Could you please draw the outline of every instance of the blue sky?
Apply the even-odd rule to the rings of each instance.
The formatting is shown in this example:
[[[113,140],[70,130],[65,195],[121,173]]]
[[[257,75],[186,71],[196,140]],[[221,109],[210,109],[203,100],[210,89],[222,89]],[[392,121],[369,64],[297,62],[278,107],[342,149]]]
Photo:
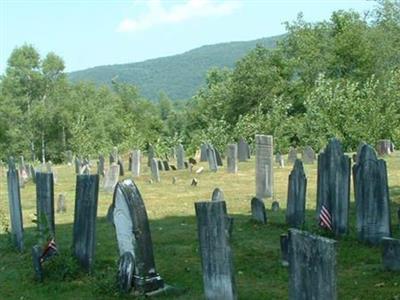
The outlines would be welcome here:
[[[13,49],[26,43],[32,44],[43,56],[51,50],[64,59],[67,71],[79,70],[100,65],[135,62],[153,58],[181,53],[203,45],[232,41],[250,40],[285,33],[283,22],[294,20],[299,12],[303,12],[306,21],[320,21],[328,18],[333,11],[340,9],[353,9],[361,13],[376,6],[375,2],[362,0],[354,1],[338,0],[334,1],[324,0],[281,0],[246,0],[239,1],[217,0],[184,0],[180,1],[166,0],[129,1],[109,0],[46,0],[0,0],[0,75],[5,71],[7,60]]]

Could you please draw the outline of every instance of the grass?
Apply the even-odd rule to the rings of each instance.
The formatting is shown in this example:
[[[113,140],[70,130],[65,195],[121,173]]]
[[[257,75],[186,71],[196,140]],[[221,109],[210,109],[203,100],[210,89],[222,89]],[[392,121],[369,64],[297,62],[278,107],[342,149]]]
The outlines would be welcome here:
[[[149,171],[143,158],[142,176],[135,180],[144,199],[150,221],[157,270],[168,284],[187,289],[184,294],[173,299],[204,299],[194,206],[194,202],[209,199],[214,188],[219,186],[224,192],[229,214],[235,218],[231,243],[234,253],[235,276],[240,299],[288,299],[288,270],[280,265],[279,235],[288,229],[285,223],[285,212],[288,175],[292,167],[275,168],[275,200],[279,201],[282,209],[276,213],[270,210],[272,199],[266,200],[268,225],[261,225],[253,222],[250,217],[250,199],[255,194],[254,157],[251,161],[239,163],[239,174],[228,174],[224,167],[216,173],[206,171],[199,175],[190,174],[188,170],[161,172],[161,183],[149,184]],[[90,275],[84,273],[71,256],[72,230],[75,189],[74,167],[55,166],[57,181],[55,187],[55,199],[61,192],[66,194],[67,212],[63,214],[56,214],[56,238],[61,254],[54,260],[45,264],[46,277],[43,283],[35,282],[31,258],[30,249],[36,242],[36,230],[32,222],[36,208],[35,184],[29,183],[21,190],[26,250],[20,254],[13,249],[7,234],[1,233],[2,225],[8,223],[8,201],[5,189],[5,169],[0,170],[0,266],[0,299],[127,299],[133,297],[118,294],[115,282],[118,257],[118,251],[114,229],[106,220],[105,216],[112,199],[112,194],[100,191],[96,235],[97,243],[94,272]],[[381,248],[367,246],[357,241],[355,231],[355,210],[353,201],[350,216],[351,233],[338,242],[338,289],[339,299],[400,299],[400,273],[386,272],[381,265]],[[388,166],[393,232],[394,237],[400,237],[396,212],[400,205],[400,152],[386,158]],[[306,229],[312,232],[320,232],[315,223],[316,165],[306,165],[305,169],[308,179]],[[190,187],[190,181],[195,176],[199,181],[198,187]],[[172,176],[178,177],[177,184],[172,184]]]

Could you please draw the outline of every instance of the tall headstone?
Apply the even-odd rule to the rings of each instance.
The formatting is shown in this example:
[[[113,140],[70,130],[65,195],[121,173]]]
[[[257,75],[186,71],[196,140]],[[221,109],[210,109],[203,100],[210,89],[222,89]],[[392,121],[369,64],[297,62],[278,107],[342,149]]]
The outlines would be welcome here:
[[[154,182],[160,182],[160,176],[158,166],[157,160],[154,158],[152,158],[151,163],[151,167],[150,165],[151,171],[151,176]]]
[[[253,197],[251,201],[251,208],[252,216],[253,220],[254,220],[263,224],[266,224],[267,222],[267,218],[264,201],[255,197]]]
[[[120,176],[124,176],[125,172],[124,174],[124,167],[122,159],[118,159],[117,162],[119,166],[119,174]]]
[[[238,169],[237,163],[238,153],[237,144],[230,144],[228,145],[227,154],[227,169],[228,173],[237,173]]]
[[[138,150],[133,150],[132,155],[132,176],[134,177],[138,177],[140,176],[140,172],[141,164],[140,166],[141,160],[141,151],[137,149]]]
[[[113,163],[107,171],[104,180],[104,191],[109,192],[113,192],[114,190],[114,188],[118,182],[120,172],[119,169],[119,165],[115,163]]]
[[[302,155],[302,160],[304,164],[313,164],[316,156],[314,151],[310,146],[306,146],[303,150]]]
[[[36,197],[37,215],[38,227],[39,231],[44,232],[47,228],[54,238],[55,232],[54,205],[54,186],[53,173],[36,172]]]
[[[333,300],[337,299],[336,281],[336,241],[311,234],[307,232],[294,229],[289,229],[289,300],[327,299]]]
[[[239,162],[244,162],[248,160],[249,156],[248,150],[249,150],[247,142],[242,138],[240,138],[238,142],[238,158]]]
[[[77,175],[76,189],[75,210],[74,216],[73,239],[73,252],[78,261],[87,271],[91,272],[94,264],[96,239],[95,237],[96,227],[97,206],[98,202],[99,182],[99,175]]]
[[[386,164],[384,160],[378,159],[373,148],[366,144],[361,147],[361,150],[357,160],[357,164],[353,166],[353,175],[357,217],[357,226],[358,238],[363,241],[373,244],[379,244],[382,238],[391,236],[390,221],[390,205],[388,184]]]
[[[227,216],[226,205],[224,201],[216,201],[210,202],[199,202],[195,203],[198,231],[198,235],[200,246],[200,251],[203,274],[203,279],[205,298],[210,300],[225,299],[237,299],[232,253],[226,228],[228,228],[226,214]]]
[[[101,176],[105,176],[105,159],[103,155],[99,155],[98,168],[98,174]]]
[[[289,176],[288,191],[287,205],[286,216],[286,223],[291,227],[297,228],[301,228],[304,223],[305,219],[306,190],[307,186],[307,179],[304,171],[303,164],[301,160],[297,159],[291,172]]]
[[[153,145],[150,144],[147,150],[148,151],[147,155],[148,153],[148,167],[151,167],[151,161],[155,156],[155,151]]]
[[[118,151],[117,147],[113,147],[111,154],[110,152],[109,163],[110,165],[114,163],[117,163],[118,159]]]
[[[256,149],[256,196],[258,199],[262,199],[265,197],[272,197],[273,193],[273,137],[270,135],[255,135]]]
[[[288,162],[292,164],[296,161],[297,158],[298,160],[297,153],[297,149],[292,147],[289,149],[288,156]]]
[[[200,151],[200,162],[204,162],[207,161],[207,144],[201,144]]]
[[[179,144],[176,148],[177,166],[178,169],[183,169],[185,168],[184,164],[185,158],[185,152],[182,144]]]
[[[391,140],[387,139],[381,139],[383,140],[379,140],[376,147],[378,154],[382,156],[383,155],[390,155],[392,152],[392,144]]]
[[[223,166],[223,163],[221,155],[219,151],[215,148],[214,149],[216,158],[217,166]]]
[[[18,250],[22,252],[24,248],[23,235],[23,225],[22,212],[21,201],[18,172],[16,169],[15,164],[13,158],[10,158],[8,164],[7,178],[8,192],[9,205],[11,228],[11,234],[13,242],[15,246]]]
[[[212,145],[208,144],[207,153],[207,157],[209,165],[209,169],[214,172],[217,172],[218,169],[216,155],[214,147]]]
[[[319,216],[323,205],[329,212],[332,218],[332,228],[335,235],[343,235],[348,233],[348,222],[350,191],[350,169],[351,162],[349,157],[344,154],[340,142],[336,139],[331,139],[323,152],[319,154],[318,159],[317,190],[317,215]]]

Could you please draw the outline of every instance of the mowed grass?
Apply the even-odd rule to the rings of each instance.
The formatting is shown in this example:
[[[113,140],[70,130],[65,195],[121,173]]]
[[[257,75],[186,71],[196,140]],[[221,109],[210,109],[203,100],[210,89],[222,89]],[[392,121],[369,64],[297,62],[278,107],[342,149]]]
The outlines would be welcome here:
[[[206,170],[201,174],[191,173],[187,170],[161,172],[161,182],[150,184],[146,159],[142,159],[142,176],[135,180],[143,196],[150,222],[157,270],[168,284],[185,289],[184,293],[178,296],[163,296],[164,299],[204,299],[194,205],[195,201],[209,201],[213,188],[218,187],[224,191],[228,213],[234,217],[233,235],[231,241],[234,257],[235,276],[239,299],[288,299],[288,269],[280,265],[279,235],[288,231],[285,221],[285,212],[288,178],[292,165],[282,168],[274,167],[275,198],[266,200],[268,225],[261,225],[252,221],[250,215],[250,200],[255,193],[255,163],[253,159],[239,164],[239,173],[228,174],[224,166],[216,173],[209,172],[206,163],[200,163]],[[76,179],[73,166],[60,165],[54,167],[57,179],[55,186],[55,200],[61,192],[67,196],[67,213],[56,215],[56,239],[61,253],[59,257],[45,264],[46,277],[43,283],[35,282],[30,249],[36,242],[36,230],[33,221],[36,210],[35,184],[29,183],[21,191],[25,232],[25,251],[21,254],[14,250],[6,233],[0,234],[0,299],[125,299],[134,297],[119,294],[116,287],[116,274],[119,255],[114,229],[106,220],[105,216],[113,195],[100,190],[96,234],[97,241],[94,272],[90,275],[82,271],[71,257],[71,251]],[[381,248],[367,246],[357,241],[355,230],[355,209],[353,195],[350,217],[351,232],[348,236],[338,241],[338,289],[339,299],[400,299],[400,274],[383,270],[381,262]],[[400,152],[383,159],[387,160],[390,190],[393,236],[400,239],[400,233],[396,212],[400,205]],[[307,222],[304,229],[320,234],[330,235],[319,230],[315,222],[316,164],[304,166],[308,177],[307,198]],[[0,182],[0,224],[9,222],[8,201],[5,182],[6,170],[2,168]],[[279,201],[281,210],[275,213],[270,210],[273,199]],[[189,186],[194,176],[200,181],[197,187]],[[172,184],[172,176],[178,177],[176,184]]]

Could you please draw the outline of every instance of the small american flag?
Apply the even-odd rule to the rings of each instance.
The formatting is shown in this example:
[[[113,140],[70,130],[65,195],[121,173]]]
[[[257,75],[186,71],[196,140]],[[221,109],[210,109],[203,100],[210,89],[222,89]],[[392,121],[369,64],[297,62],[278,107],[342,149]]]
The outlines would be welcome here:
[[[327,228],[332,231],[332,218],[330,213],[328,209],[323,205],[321,207],[320,216],[319,214],[320,223],[319,223],[321,227]]]
[[[55,241],[53,237],[48,243],[43,252],[40,258],[40,261],[41,263],[47,260],[58,253],[57,247]]]

